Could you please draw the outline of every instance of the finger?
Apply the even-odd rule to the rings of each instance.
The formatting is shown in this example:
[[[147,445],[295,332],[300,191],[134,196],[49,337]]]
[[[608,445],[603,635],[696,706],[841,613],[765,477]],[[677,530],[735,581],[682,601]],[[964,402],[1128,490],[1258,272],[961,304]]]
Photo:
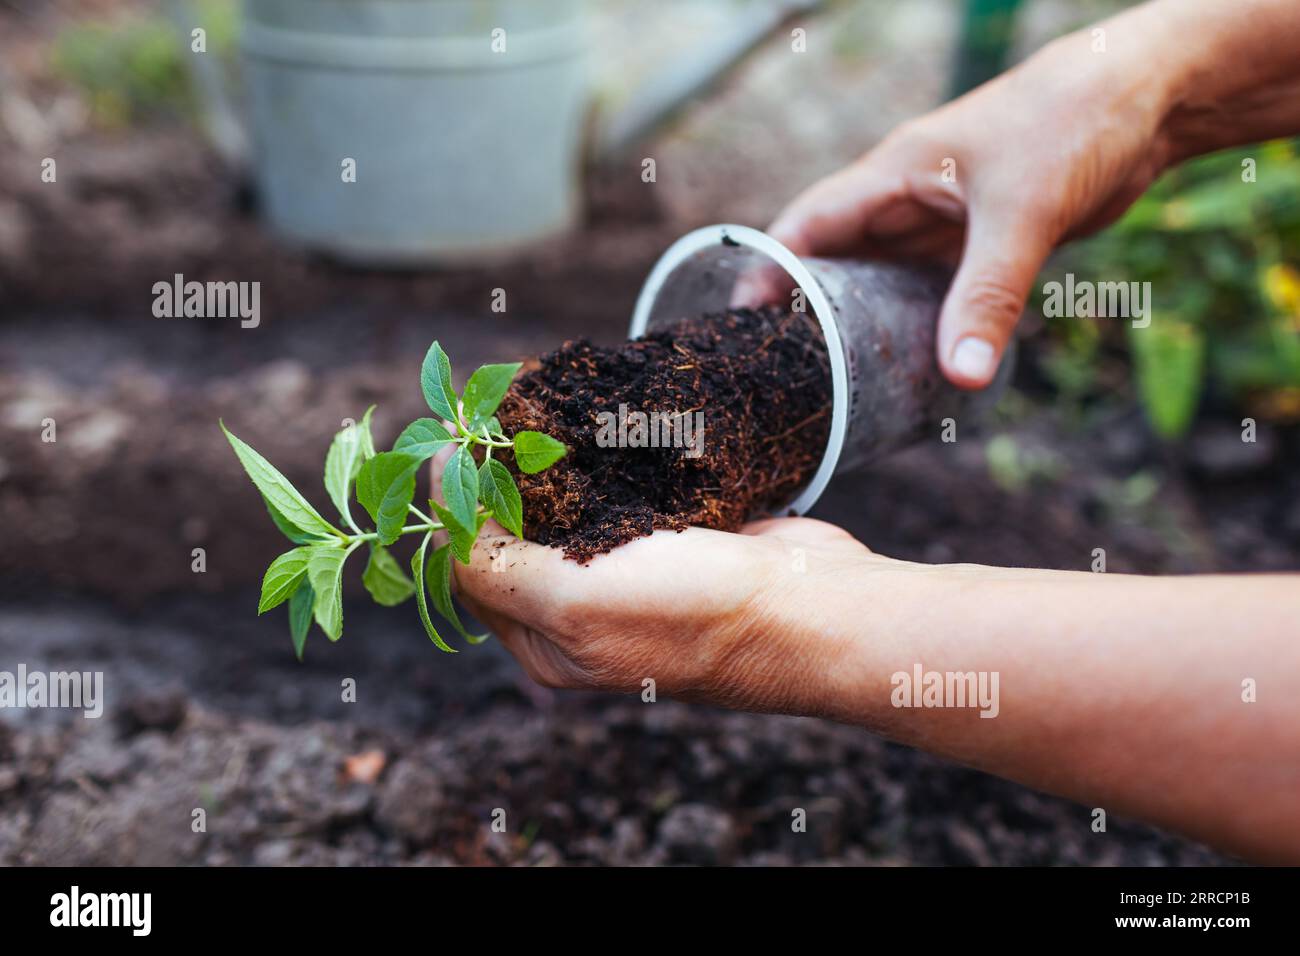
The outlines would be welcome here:
[[[456,601],[490,632],[508,649],[512,650],[524,625],[510,613],[505,613],[498,607],[482,602],[472,593],[462,586],[461,581],[468,576],[467,566],[453,559],[452,563],[451,588]]]
[[[1047,231],[1032,217],[972,211],[961,262],[942,307],[936,339],[938,363],[950,381],[962,388],[983,388],[992,381],[1011,335],[1022,314],[1035,277],[1053,247]]]
[[[954,269],[959,262],[965,235],[965,223],[929,222],[923,226],[897,236],[879,237],[866,236],[855,255],[864,259],[915,260],[944,262]]]
[[[520,626],[515,620],[477,601],[455,585],[455,574],[453,574],[453,588],[456,598],[463,607],[476,621],[480,623],[505,646],[509,647],[515,637]]]
[[[778,215],[767,231],[799,256],[844,254],[853,250],[866,233],[881,230],[889,232],[909,229],[917,225],[913,220],[921,211],[908,208],[906,187],[901,174],[881,172],[876,163],[866,160],[853,164],[816,183],[799,196]]]
[[[829,528],[834,528],[834,526],[816,519],[809,519],[791,516],[759,518],[748,522],[741,527],[739,533],[752,536],[788,536],[802,532],[805,528],[810,529],[814,526]]]
[[[965,235],[965,223],[926,222],[907,232],[895,234],[887,234],[877,231],[866,233],[853,245],[813,254],[828,258],[858,260],[878,259],[896,261],[918,260],[948,262],[954,270],[959,259]]]
[[[454,564],[454,577],[458,595],[479,606],[546,630],[553,622],[553,612],[571,590],[567,583],[573,573],[586,570],[575,562],[565,560],[562,551],[516,538],[508,533],[488,534],[486,527],[473,546],[470,565]]]
[[[851,547],[856,550],[867,548],[848,532],[836,525],[817,519],[802,517],[777,517],[761,519],[749,522],[740,529],[741,534],[770,539],[778,539],[792,544],[827,547]]]
[[[774,264],[768,264],[748,268],[742,271],[731,293],[729,307],[734,309],[755,308],[769,304],[784,304],[789,302],[795,286],[794,279],[782,268]]]
[[[494,634],[497,640],[515,659],[528,677],[535,682],[547,687],[581,686],[580,673],[571,663],[567,662],[545,635],[508,615],[480,604],[461,593],[460,599],[467,609]]]

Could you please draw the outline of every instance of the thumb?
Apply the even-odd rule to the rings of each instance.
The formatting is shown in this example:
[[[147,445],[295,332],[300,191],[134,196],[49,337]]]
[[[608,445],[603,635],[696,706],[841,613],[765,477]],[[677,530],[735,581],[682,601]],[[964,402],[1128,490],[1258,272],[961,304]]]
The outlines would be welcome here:
[[[985,214],[972,210],[961,263],[942,307],[936,339],[938,363],[949,380],[959,387],[973,389],[986,387],[993,379],[1007,344],[1023,312],[1036,275],[1053,248],[1046,230],[1028,218]]]

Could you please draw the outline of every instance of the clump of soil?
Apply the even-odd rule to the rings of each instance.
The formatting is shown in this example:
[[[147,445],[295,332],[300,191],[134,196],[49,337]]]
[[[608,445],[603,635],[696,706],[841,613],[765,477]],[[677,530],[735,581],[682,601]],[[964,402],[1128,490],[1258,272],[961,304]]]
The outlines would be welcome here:
[[[831,412],[831,372],[820,328],[809,315],[768,307],[681,320],[641,339],[615,348],[596,347],[585,340],[570,341],[520,373],[497,414],[507,433],[530,428],[550,434],[569,446],[570,454],[542,474],[517,476],[523,500],[526,538],[564,549],[566,556],[582,562],[657,529],[681,530],[690,525],[733,531],[751,516],[784,506],[816,471],[828,439]],[[674,414],[677,425],[637,428],[637,412]],[[627,437],[611,448],[610,441],[620,432]],[[687,429],[702,422],[702,435]],[[660,447],[630,447],[647,441]]]

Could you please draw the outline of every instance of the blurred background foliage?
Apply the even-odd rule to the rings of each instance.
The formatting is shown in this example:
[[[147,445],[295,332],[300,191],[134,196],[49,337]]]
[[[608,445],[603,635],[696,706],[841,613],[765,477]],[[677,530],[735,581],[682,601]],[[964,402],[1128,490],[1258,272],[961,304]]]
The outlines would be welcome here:
[[[1041,366],[1066,401],[1077,403],[1096,396],[1116,384],[1106,368],[1107,357],[1127,350],[1136,396],[1156,434],[1172,439],[1186,434],[1203,399],[1210,398],[1263,421],[1300,422],[1300,152],[1295,141],[1277,141],[1199,158],[1172,169],[1113,226],[1091,239],[1066,248],[1053,263],[1052,278],[1060,271],[1074,271],[1079,280],[1150,282],[1152,323],[1143,329],[1121,319],[1049,319]]]
[[[198,107],[186,59],[191,53],[176,24],[164,12],[139,12],[108,20],[88,20],[71,23],[60,32],[52,50],[52,62],[58,74],[82,93],[97,124],[110,128],[121,127],[161,116],[183,115],[193,119]],[[206,32],[206,50],[228,62],[234,61],[240,6],[231,0],[189,0]]]

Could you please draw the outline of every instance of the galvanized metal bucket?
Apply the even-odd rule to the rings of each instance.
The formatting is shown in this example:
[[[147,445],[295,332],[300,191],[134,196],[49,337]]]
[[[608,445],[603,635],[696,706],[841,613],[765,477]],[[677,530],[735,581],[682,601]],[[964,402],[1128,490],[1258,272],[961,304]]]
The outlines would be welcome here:
[[[566,227],[577,213],[579,161],[588,91],[584,61],[586,30],[579,0],[246,0],[241,42],[257,183],[271,225],[284,236],[360,264],[399,266],[490,255],[538,240]]]

